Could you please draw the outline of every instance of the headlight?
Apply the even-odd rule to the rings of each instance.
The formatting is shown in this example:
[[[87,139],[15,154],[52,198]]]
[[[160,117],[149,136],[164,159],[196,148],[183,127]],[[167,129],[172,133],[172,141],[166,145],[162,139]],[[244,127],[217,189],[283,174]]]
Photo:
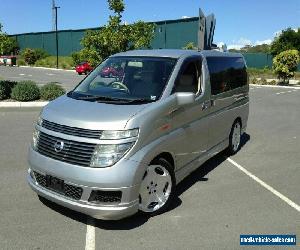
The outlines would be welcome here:
[[[43,120],[41,117],[41,116],[40,114],[36,122],[37,125],[42,126]]]
[[[137,129],[133,129],[129,130],[104,130],[101,135],[100,138],[101,139],[113,140],[114,139],[122,139],[134,137],[138,136],[139,130]]]
[[[130,142],[130,143],[119,144],[99,145],[96,146],[92,157],[90,166],[93,167],[106,167],[111,166],[114,164],[123,157],[126,153],[126,152],[130,150],[134,144],[134,142]]]
[[[35,129],[33,133],[32,146],[32,147],[36,152],[37,149],[37,145],[39,137],[40,132],[36,129]]]

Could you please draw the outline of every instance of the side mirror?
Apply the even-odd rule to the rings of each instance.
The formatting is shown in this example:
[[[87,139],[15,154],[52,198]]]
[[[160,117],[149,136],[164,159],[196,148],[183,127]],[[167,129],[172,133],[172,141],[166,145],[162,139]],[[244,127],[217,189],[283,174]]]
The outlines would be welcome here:
[[[180,93],[176,93],[176,97],[177,105],[186,105],[194,103],[195,99],[195,93],[186,92],[182,92]]]

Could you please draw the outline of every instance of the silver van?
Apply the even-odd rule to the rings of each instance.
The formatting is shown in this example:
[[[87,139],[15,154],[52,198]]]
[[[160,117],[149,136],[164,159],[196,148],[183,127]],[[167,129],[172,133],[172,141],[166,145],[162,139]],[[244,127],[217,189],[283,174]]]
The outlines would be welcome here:
[[[29,167],[27,179],[30,186],[38,195],[66,207],[100,219],[120,219],[140,211],[147,214],[157,214],[166,211],[174,197],[176,185],[208,159],[225,149],[232,155],[240,149],[241,134],[246,130],[249,110],[249,87],[245,61],[241,54],[212,51],[168,50],[136,50],[113,55],[103,62],[80,83],[75,89],[51,102],[43,109],[37,120],[29,153]]]

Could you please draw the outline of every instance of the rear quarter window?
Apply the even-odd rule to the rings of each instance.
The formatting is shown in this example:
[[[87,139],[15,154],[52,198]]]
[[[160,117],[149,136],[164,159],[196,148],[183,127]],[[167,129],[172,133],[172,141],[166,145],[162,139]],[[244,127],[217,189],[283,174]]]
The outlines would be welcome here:
[[[206,57],[210,78],[212,95],[216,95],[236,88],[241,87],[247,84],[247,73],[246,68],[243,57],[227,57]]]

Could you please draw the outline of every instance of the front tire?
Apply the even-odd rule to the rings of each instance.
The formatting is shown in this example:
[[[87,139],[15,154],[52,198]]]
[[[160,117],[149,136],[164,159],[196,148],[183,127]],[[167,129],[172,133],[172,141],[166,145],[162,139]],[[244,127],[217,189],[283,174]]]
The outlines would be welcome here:
[[[229,136],[229,145],[227,149],[227,153],[230,155],[232,155],[236,154],[239,150],[241,146],[241,123],[237,120],[236,120],[233,125]]]
[[[155,215],[160,214],[166,211],[172,202],[174,198],[176,184],[175,177],[172,165],[166,160],[162,158],[153,161],[147,168],[143,177],[140,188],[139,197],[139,210],[144,213],[150,215]]]

